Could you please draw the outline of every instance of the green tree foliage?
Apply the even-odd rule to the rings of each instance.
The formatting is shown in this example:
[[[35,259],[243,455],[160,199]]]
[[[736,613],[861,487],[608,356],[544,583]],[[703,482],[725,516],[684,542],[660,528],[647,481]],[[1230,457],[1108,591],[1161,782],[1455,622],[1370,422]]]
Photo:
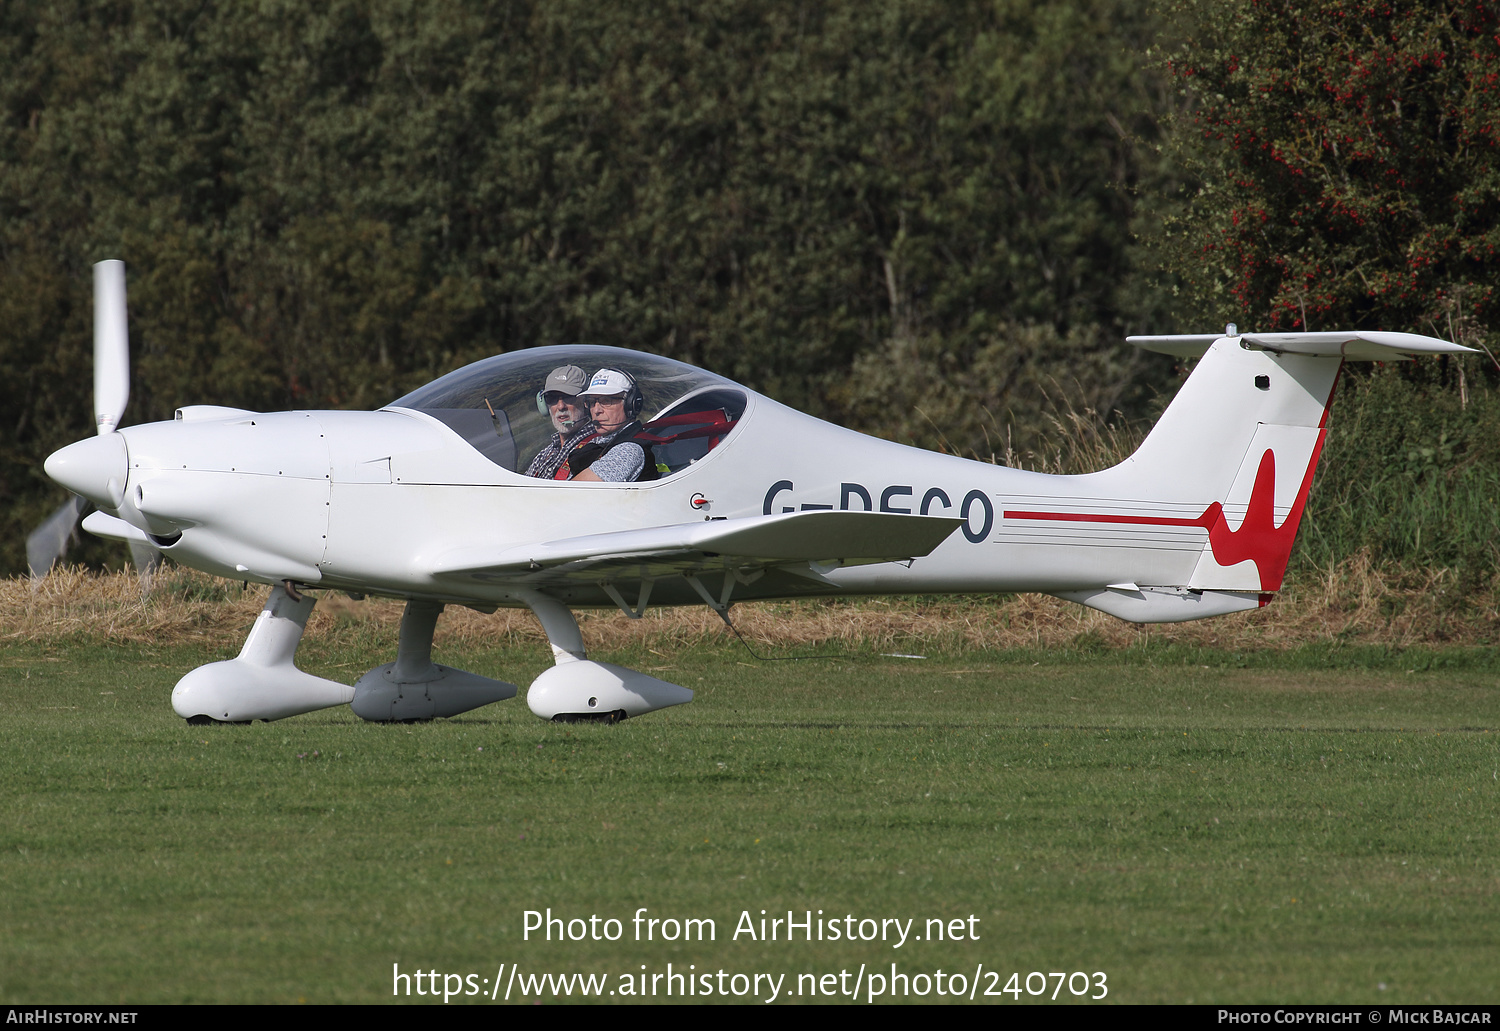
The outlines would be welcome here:
[[[1326,0],[1254,0],[1231,6],[1197,5],[1190,34],[1164,57],[1188,101],[1176,125],[1174,147],[1199,180],[1163,239],[1166,264],[1186,291],[1186,306],[1250,328],[1284,330],[1365,328],[1426,332],[1494,352],[1500,268],[1494,260],[1500,229],[1500,4],[1489,2],[1385,3]],[[1393,368],[1346,367],[1296,562],[1326,565],[1363,548],[1378,560],[1460,568],[1468,584],[1491,574],[1498,564],[1495,506],[1500,496],[1500,406],[1493,357]]]
[[[884,260],[891,311],[888,340],[857,355],[852,372],[831,394],[845,421],[892,439],[969,456],[1082,472],[1056,455],[1062,437],[1093,436],[1121,412],[1139,417],[1169,366],[1121,343],[1127,332],[1163,331],[1162,300],[1143,277],[1133,240],[1157,216],[1149,201],[1138,205],[1136,195],[1161,196],[1174,181],[1153,147],[1160,115],[1171,105],[1167,81],[1140,59],[1158,25],[1125,5],[1079,3],[1011,14],[1006,30],[980,38],[969,55],[977,70],[962,77],[981,86],[970,103],[964,146],[933,152],[934,165],[963,185],[934,192],[918,209],[898,208],[903,233]],[[943,265],[990,211],[1003,216],[985,235],[995,243],[960,275]]]
[[[1500,508],[1500,391],[1485,388],[1468,393],[1448,388],[1437,378],[1414,378],[1397,367],[1385,366],[1357,379],[1346,377],[1333,407],[1328,436],[1294,561],[1323,570],[1363,549],[1376,563],[1458,571],[1459,585],[1452,602],[1462,605],[1464,592],[1481,586],[1500,565],[1500,545],[1496,513]]]
[[[42,456],[89,431],[89,262],[119,256],[129,265],[134,385],[126,422],[166,418],[182,403],[372,407],[468,360],[517,347],[585,341],[641,348],[703,364],[817,413],[860,413],[870,400],[840,392],[854,364],[920,344],[938,362],[986,353],[996,369],[1016,332],[1052,333],[1110,376],[1119,371],[1114,341],[1152,308],[1131,250],[1137,191],[1159,173],[1148,148],[1163,90],[1142,64],[1153,24],[1140,0],[907,0],[798,6],[759,0],[673,0],[621,5],[554,0],[492,4],[387,0],[209,5],[183,0],[15,0],[0,9],[0,509],[8,513],[0,561],[17,570],[24,531],[63,497],[40,473]],[[1006,400],[1023,423],[1036,407]]]
[[[1204,5],[1197,12],[1198,29],[1167,63],[1195,103],[1181,138],[1202,184],[1175,230],[1174,270],[1198,289],[1198,298],[1257,328],[1446,328],[1450,311],[1491,320],[1497,304],[1500,197],[1500,5],[1484,2],[1395,3],[1336,0],[1253,0],[1228,7]]]
[[[1121,346],[1114,335],[1096,325],[1075,326],[1064,334],[1050,324],[1011,324],[954,348],[935,335],[897,337],[856,359],[849,380],[832,395],[843,402],[847,421],[890,439],[971,458],[1054,473],[1076,473],[1096,470],[1124,458],[1126,442],[1139,440],[1137,420],[1125,419],[1123,412],[1139,413],[1151,404],[1150,388],[1164,363],[1143,352]]]

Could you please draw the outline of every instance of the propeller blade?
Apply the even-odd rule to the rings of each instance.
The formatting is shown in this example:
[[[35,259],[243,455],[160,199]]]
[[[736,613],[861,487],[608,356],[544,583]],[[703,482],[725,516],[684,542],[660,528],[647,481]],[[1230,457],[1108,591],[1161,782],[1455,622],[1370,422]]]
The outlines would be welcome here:
[[[76,536],[78,524],[90,502],[78,495],[70,495],[69,499],[27,536],[26,547],[28,565],[31,576],[38,579],[45,577],[55,563],[65,556],[71,540]]]
[[[117,260],[105,260],[94,265],[94,402],[98,433],[102,435],[115,432],[129,398],[128,337],[124,262]]]
[[[148,583],[156,571],[162,565],[164,556],[161,551],[149,545],[132,540],[128,542],[132,563],[142,581]]]

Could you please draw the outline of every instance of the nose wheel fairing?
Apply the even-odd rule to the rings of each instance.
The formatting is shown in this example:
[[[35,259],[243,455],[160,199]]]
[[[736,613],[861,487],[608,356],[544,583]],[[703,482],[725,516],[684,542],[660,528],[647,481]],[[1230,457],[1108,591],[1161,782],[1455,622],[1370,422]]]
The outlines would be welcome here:
[[[354,688],[298,670],[292,660],[316,601],[308,595],[294,601],[283,586],[273,588],[238,657],[197,667],[182,678],[173,690],[172,703],[176,713],[192,722],[205,718],[217,722],[247,722],[255,720],[273,720],[346,703],[353,699]]]

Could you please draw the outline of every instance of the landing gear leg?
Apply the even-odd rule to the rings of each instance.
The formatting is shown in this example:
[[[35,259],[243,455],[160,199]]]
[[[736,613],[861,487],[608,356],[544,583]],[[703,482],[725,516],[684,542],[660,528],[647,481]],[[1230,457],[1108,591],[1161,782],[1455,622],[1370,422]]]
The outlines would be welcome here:
[[[453,716],[492,702],[514,697],[519,689],[514,684],[435,664],[431,660],[432,641],[437,620],[444,606],[435,602],[412,600],[407,605],[401,622],[397,658],[393,664],[375,667],[362,676],[354,686],[351,707],[363,719],[376,722],[420,720]]]
[[[238,722],[278,719],[345,703],[353,698],[354,688],[309,674],[294,667],[294,656],[317,599],[301,595],[295,602],[283,586],[274,586],[237,659],[211,663],[193,670],[180,680],[172,694],[173,709],[191,723]]]
[[[611,722],[692,701],[693,691],[621,666],[588,660],[576,620],[566,605],[538,591],[526,590],[514,596],[532,609],[548,635],[556,665],[542,673],[528,689],[527,704],[538,717],[559,722]]]

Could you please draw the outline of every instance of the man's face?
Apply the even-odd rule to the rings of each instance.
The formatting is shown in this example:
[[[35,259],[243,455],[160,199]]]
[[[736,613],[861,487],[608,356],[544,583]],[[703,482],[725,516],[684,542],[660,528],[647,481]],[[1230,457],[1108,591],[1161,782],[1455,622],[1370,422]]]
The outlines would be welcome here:
[[[544,397],[552,424],[559,433],[566,435],[588,420],[587,408],[582,402],[581,398],[550,390]]]
[[[595,395],[588,398],[591,415],[601,434],[608,434],[625,426],[629,420],[626,418],[625,399],[624,395],[608,396]]]

